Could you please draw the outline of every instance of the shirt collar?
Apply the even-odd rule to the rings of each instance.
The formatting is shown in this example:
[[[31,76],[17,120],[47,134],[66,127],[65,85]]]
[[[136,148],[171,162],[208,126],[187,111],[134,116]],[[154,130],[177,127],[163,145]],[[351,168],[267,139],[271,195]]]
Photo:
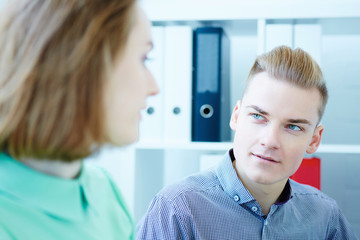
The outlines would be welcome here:
[[[285,186],[276,203],[274,204],[277,205],[282,205],[284,204],[292,198],[292,189],[290,183],[290,181],[288,180]]]
[[[216,173],[222,187],[227,195],[232,198],[239,198],[238,203],[241,204],[250,202],[255,200],[251,194],[246,188],[241,181],[237,175],[232,163],[236,159],[233,153],[233,149],[230,149],[225,155],[223,159],[219,164],[217,168]],[[276,205],[281,205],[285,203],[292,197],[291,194],[292,192],[291,187],[288,181],[277,202]]]
[[[232,164],[233,160],[235,159],[233,153],[233,149],[230,149],[225,155],[223,159],[218,166],[217,171],[217,176],[223,189],[228,196],[235,199],[239,197],[238,203],[241,204],[249,202],[255,200],[248,190],[245,187],[241,181],[238,177],[236,172]]]
[[[16,201],[18,201],[22,204],[28,204],[36,207],[43,211],[60,218],[64,218],[74,220],[82,220],[85,216],[85,211],[89,203],[88,201],[87,192],[89,192],[84,186],[83,182],[86,182],[88,177],[83,166],[80,174],[77,179],[64,179],[42,173],[34,170],[26,166],[4,153],[0,153],[0,190]]]

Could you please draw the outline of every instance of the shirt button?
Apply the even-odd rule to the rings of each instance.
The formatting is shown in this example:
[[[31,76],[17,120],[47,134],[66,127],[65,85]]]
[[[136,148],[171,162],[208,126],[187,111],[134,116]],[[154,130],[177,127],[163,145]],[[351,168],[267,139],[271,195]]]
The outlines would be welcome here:
[[[255,212],[259,209],[255,206],[254,206],[250,209],[254,212]]]
[[[240,200],[240,199],[238,195],[236,195],[232,198],[237,202]]]

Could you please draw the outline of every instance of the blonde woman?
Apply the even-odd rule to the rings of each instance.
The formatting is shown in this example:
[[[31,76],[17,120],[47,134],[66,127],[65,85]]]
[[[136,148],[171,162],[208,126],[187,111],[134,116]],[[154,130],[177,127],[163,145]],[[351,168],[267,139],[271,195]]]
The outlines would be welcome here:
[[[138,136],[138,123],[140,119],[140,110],[145,108],[147,96],[156,94],[158,90],[156,83],[144,64],[147,54],[152,48],[149,22],[135,0],[19,0],[9,2],[2,10],[0,22],[0,166],[0,239],[130,239],[134,237],[133,222],[120,193],[110,176],[102,169],[82,164],[82,159],[90,155],[105,143],[121,146],[134,142]]]

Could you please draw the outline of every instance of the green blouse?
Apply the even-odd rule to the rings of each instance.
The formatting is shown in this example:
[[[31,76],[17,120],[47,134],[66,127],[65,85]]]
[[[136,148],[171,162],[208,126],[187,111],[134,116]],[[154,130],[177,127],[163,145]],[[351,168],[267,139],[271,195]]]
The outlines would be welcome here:
[[[134,239],[134,225],[125,204],[124,200],[115,184],[107,172],[99,167],[83,164],[80,176],[76,179],[67,180],[44,174],[27,167],[4,153],[0,153],[0,240],[15,239],[27,239],[48,240],[55,239],[64,240],[97,239],[101,240],[122,239]]]

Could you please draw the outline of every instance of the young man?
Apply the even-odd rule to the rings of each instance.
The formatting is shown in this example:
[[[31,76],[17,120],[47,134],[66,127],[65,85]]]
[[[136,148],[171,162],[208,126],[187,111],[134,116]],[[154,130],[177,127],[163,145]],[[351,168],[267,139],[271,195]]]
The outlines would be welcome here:
[[[328,98],[326,86],[319,66],[307,53],[300,49],[293,50],[287,47],[279,47],[257,58],[250,72],[242,100],[237,103],[233,111],[230,122],[231,129],[235,131],[234,145],[216,168],[191,176],[180,182],[164,189],[155,197],[138,228],[138,239],[357,239],[344,216],[334,200],[314,188],[294,182],[288,178],[299,168],[305,152],[313,154],[319,146],[324,128],[319,124]]]

